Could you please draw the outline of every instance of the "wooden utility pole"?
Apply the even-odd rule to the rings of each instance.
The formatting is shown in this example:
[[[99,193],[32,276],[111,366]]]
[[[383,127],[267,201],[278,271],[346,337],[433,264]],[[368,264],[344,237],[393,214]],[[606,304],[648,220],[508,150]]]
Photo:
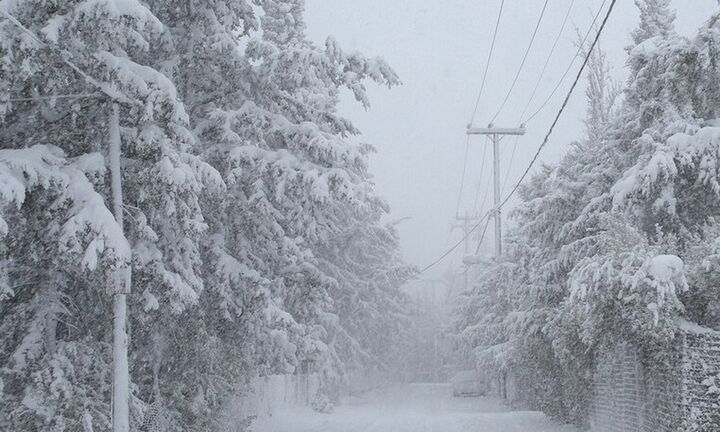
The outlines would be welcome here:
[[[130,290],[130,281],[131,273],[129,265],[110,271],[107,276],[107,289],[113,297],[113,388],[112,411],[112,432],[129,432],[129,377],[128,354],[127,317],[127,302],[126,297]],[[109,158],[114,216],[124,235],[123,222],[123,206],[121,168],[121,140],[119,122],[119,108],[117,103],[113,103],[109,121]]]
[[[526,130],[523,124],[518,128],[495,128],[492,123],[486,128],[478,128],[468,127],[467,135],[484,135],[489,136],[493,144],[493,160],[494,206],[493,214],[495,225],[495,253],[496,259],[500,258],[502,254],[502,233],[501,212],[500,205],[501,201],[500,178],[499,143],[502,138],[507,135],[524,135]]]

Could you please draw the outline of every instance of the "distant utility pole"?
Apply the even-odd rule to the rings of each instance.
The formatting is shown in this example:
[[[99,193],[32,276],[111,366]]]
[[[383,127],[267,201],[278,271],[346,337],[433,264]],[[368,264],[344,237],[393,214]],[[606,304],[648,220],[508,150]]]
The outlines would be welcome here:
[[[451,230],[461,229],[464,237],[463,243],[464,247],[464,254],[466,257],[469,253],[470,232],[477,221],[479,219],[477,215],[471,216],[466,211],[465,216],[462,217],[458,215],[455,216],[456,223],[451,225]]]
[[[506,135],[524,135],[526,131],[524,124],[517,128],[497,128],[492,123],[486,128],[475,128],[468,126],[467,135],[483,135],[490,136],[493,144],[493,160],[494,206],[493,214],[495,223],[495,254],[497,260],[502,256],[502,231],[500,201],[501,201],[500,180],[499,141]]]
[[[426,281],[429,283],[430,289],[428,297],[429,301],[433,307],[437,306],[437,295],[436,284],[440,282],[440,280],[434,279],[427,279]]]
[[[456,223],[451,225],[451,230],[460,229],[462,230],[464,241],[463,239],[464,250],[463,261],[465,262],[469,254],[470,233],[474,225],[477,221],[479,219],[477,215],[471,216],[466,212],[464,218],[457,215],[455,216]],[[468,287],[468,275],[466,270],[463,276],[463,291],[467,291]]]

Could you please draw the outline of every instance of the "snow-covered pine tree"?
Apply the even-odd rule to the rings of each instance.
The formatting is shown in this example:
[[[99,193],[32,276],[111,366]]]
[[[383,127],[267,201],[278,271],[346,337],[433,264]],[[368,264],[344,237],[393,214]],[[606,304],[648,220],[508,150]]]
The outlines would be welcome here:
[[[233,227],[231,242],[242,248],[242,253],[270,283],[267,293],[275,323],[275,337],[285,341],[286,366],[298,366],[298,362],[313,361],[314,367],[323,376],[324,392],[335,398],[343,364],[332,344],[340,329],[332,294],[339,282],[320,267],[318,252],[320,246],[346,234],[348,216],[355,214],[372,214],[375,198],[366,172],[367,156],[365,148],[351,143],[347,137],[357,132],[350,123],[335,113],[341,87],[349,88],[363,104],[367,104],[362,82],[367,79],[390,85],[397,83],[395,74],[380,60],[367,60],[357,55],[345,55],[331,39],[323,49],[308,41],[304,35],[303,1],[261,1],[260,33],[249,41],[246,50],[249,62],[242,69],[247,81],[231,90],[237,97],[222,104],[211,102],[202,108],[208,117],[198,127],[210,158],[225,175],[231,195],[232,217],[225,222]]]
[[[4,276],[7,284],[0,298],[0,365],[0,401],[0,427],[9,430],[40,430],[51,426],[62,430],[75,420],[94,417],[107,424],[107,406],[103,396],[109,389],[108,382],[100,379],[110,371],[111,354],[108,345],[88,344],[77,338],[85,329],[86,321],[73,326],[66,317],[76,311],[74,282],[78,276],[87,278],[99,269],[126,266],[131,260],[130,247],[100,195],[95,192],[93,180],[101,179],[104,169],[102,157],[97,154],[68,159],[60,148],[47,145],[36,145],[28,148],[0,150],[0,177],[2,181],[2,258]],[[92,386],[82,386],[83,381],[94,381]],[[108,306],[109,302],[99,302],[97,306]],[[96,291],[102,292],[102,285],[96,285]],[[102,284],[102,276],[94,281]]]
[[[665,38],[674,32],[675,13],[670,7],[671,0],[634,0],[640,12],[640,21],[638,27],[630,33],[634,42],[637,46],[647,40],[657,36]]]
[[[379,222],[388,210],[374,194],[367,168],[368,146],[354,144],[349,137],[358,132],[335,112],[341,88],[347,88],[366,106],[364,80],[393,85],[398,79],[384,62],[343,53],[332,40],[319,48],[304,38],[303,1],[169,1],[46,2],[24,0],[0,3],[0,60],[2,87],[0,95],[0,141],[9,153],[0,155],[0,174],[5,179],[25,176],[31,180],[2,190],[2,264],[0,302],[3,352],[0,391],[3,427],[18,430],[82,428],[87,431],[108,427],[111,377],[109,296],[102,291],[105,271],[133,260],[133,291],[130,298],[132,428],[151,425],[162,430],[223,430],[221,411],[255,374],[291,371],[311,355],[325,380],[319,403],[334,397],[345,366],[364,351],[376,363],[381,361],[380,343],[362,330],[361,320],[381,316],[388,327],[396,325],[404,301],[397,288],[412,271],[399,261],[394,231]],[[110,180],[101,157],[107,153],[107,118],[113,101],[120,104],[126,241],[118,232],[105,203],[110,203]],[[363,297],[363,309],[345,302]],[[343,322],[337,318],[337,310],[349,311]]]
[[[2,2],[1,53],[4,82],[2,147],[23,148],[50,142],[69,157],[87,160],[107,153],[107,120],[112,100],[121,105],[125,210],[132,221],[126,234],[132,244],[135,290],[142,294],[146,308],[163,304],[167,313],[178,312],[196,302],[203,285],[199,275],[198,238],[205,228],[197,197],[205,187],[221,187],[221,180],[212,169],[190,153],[194,138],[189,129],[189,119],[170,79],[158,70],[167,59],[167,32],[157,17],[142,2],[48,2],[30,1]],[[108,302],[109,295],[103,292],[105,263],[100,262],[96,273],[83,272],[78,263],[59,263],[57,258],[43,265],[44,258],[59,256],[46,247],[41,255],[29,250],[26,292],[33,292],[54,281],[66,281],[54,287],[58,306],[52,307],[65,329],[54,328],[59,340],[38,346],[38,362],[27,366],[25,384],[3,387],[15,393],[17,405],[7,405],[12,412],[23,412],[23,417],[9,416],[12,421],[19,421],[15,430],[34,430],[52,427],[61,430],[81,423],[86,428],[107,427],[110,377]],[[110,201],[109,179],[96,175],[94,187]],[[39,201],[29,214],[38,215],[54,211],[54,206]],[[134,421],[138,421],[141,406],[135,403]],[[13,298],[29,300],[18,290]],[[45,229],[37,225],[30,230],[39,234]],[[91,245],[99,250],[104,244],[95,241]],[[70,370],[74,363],[88,368]],[[41,371],[53,370],[46,376]]]
[[[523,288],[517,291],[502,328],[521,343],[513,358],[528,377],[537,400],[550,404],[539,407],[559,417],[582,421],[584,411],[581,387],[587,386],[599,352],[621,341],[629,341],[640,347],[646,357],[660,354],[675,334],[675,319],[684,315],[704,325],[716,325],[716,303],[706,300],[718,295],[711,281],[715,280],[714,222],[717,217],[717,145],[715,125],[717,110],[717,17],[712,17],[693,39],[680,37],[672,31],[672,13],[665,2],[641,1],[641,26],[633,35],[637,44],[629,50],[630,77],[624,93],[624,101],[607,123],[594,113],[602,93],[591,87],[598,74],[591,74],[588,138],[575,145],[557,166],[544,169],[521,190],[522,201],[513,219],[517,224],[508,254],[514,265],[521,265],[530,276],[526,282],[512,276],[507,284],[523,283]],[[576,384],[556,379],[550,387],[544,379],[560,366]],[[523,365],[523,352],[533,352],[537,360]]]
[[[671,33],[665,38],[655,35],[631,51],[631,65],[637,72],[627,91],[627,119],[633,111],[641,113],[639,125],[635,126],[634,164],[627,168],[611,190],[614,206],[627,212],[639,214],[639,228],[655,243],[662,244],[685,261],[687,275],[692,275],[694,283],[691,290],[680,294],[690,318],[707,325],[717,322],[707,312],[706,306],[712,305],[700,299],[716,296],[716,290],[705,284],[713,278],[712,263],[715,221],[719,210],[716,204],[718,178],[714,168],[717,159],[716,122],[720,92],[716,84],[717,70],[718,15],[714,14],[699,30],[697,35],[691,38],[680,37]],[[651,74],[662,79],[650,80]]]
[[[394,226],[382,224],[381,219],[386,213],[386,206],[380,199],[374,199],[363,212],[347,212],[344,220],[338,221],[342,234],[335,236],[323,244],[317,245],[321,268],[338,282],[330,292],[338,315],[340,330],[336,339],[335,347],[344,363],[344,371],[361,374],[387,374],[395,365],[397,352],[394,348],[401,345],[403,337],[408,338],[409,323],[408,300],[399,288],[414,275],[414,269],[404,264],[398,254],[398,241]]]

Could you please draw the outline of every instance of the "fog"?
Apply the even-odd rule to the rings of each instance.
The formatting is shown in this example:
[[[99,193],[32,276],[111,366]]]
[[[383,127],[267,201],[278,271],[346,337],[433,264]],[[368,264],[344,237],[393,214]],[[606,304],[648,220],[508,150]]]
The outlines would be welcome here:
[[[372,107],[366,111],[345,93],[339,112],[350,118],[362,132],[361,140],[372,144],[378,149],[371,166],[379,192],[390,203],[393,218],[411,217],[399,225],[402,251],[407,260],[421,268],[431,263],[462,237],[460,231],[449,232],[456,212],[465,148],[465,133],[479,89],[500,2],[487,0],[392,0],[307,0],[308,34],[319,44],[330,34],[348,50],[356,50],[370,56],[381,56],[398,72],[403,84],[391,90],[370,85],[369,92]],[[543,5],[542,1],[507,1],[475,127],[485,127],[498,108],[520,63]],[[515,127],[543,66],[571,0],[551,1],[517,85],[495,126]],[[504,140],[501,149],[501,171],[510,173],[505,190],[512,186],[526,168],[545,134],[580,64],[576,59],[573,69],[549,104],[527,127],[527,134],[520,140],[511,166],[512,140]],[[577,29],[584,34],[601,4],[600,0],[575,1],[568,24],[550,62],[530,110],[539,106],[559,80],[576,51]],[[621,1],[599,43],[607,53],[615,78],[624,79],[625,48],[630,42],[630,32],[637,23],[638,12],[632,1]],[[479,184],[480,201],[490,187],[483,214],[492,204],[490,149],[481,167],[484,138],[474,137],[471,142],[459,215],[472,212]],[[580,84],[539,160],[549,163],[555,162],[582,133],[585,108],[584,83]],[[675,1],[678,33],[687,34],[698,28],[717,7],[716,0]],[[437,278],[462,263],[462,247],[441,264],[427,272],[427,278]],[[490,227],[483,248],[492,249],[492,231]],[[512,203],[504,211],[512,210]]]
[[[0,0],[0,432],[720,432],[720,0]],[[488,134],[501,149],[495,162]],[[494,228],[502,208],[503,236]]]

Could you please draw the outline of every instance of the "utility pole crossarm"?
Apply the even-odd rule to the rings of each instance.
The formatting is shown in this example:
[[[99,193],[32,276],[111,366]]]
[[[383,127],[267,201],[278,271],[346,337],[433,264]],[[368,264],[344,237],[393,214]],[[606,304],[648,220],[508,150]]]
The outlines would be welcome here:
[[[519,128],[495,128],[491,125],[490,127],[484,128],[477,128],[469,127],[467,130],[467,135],[525,135],[526,129],[522,126]]]
[[[460,216],[456,216],[455,219],[461,223],[455,223],[451,224],[451,230],[459,229],[463,230],[466,234],[469,229],[470,229],[472,224],[473,224],[479,220],[479,216],[466,216],[462,217]]]

